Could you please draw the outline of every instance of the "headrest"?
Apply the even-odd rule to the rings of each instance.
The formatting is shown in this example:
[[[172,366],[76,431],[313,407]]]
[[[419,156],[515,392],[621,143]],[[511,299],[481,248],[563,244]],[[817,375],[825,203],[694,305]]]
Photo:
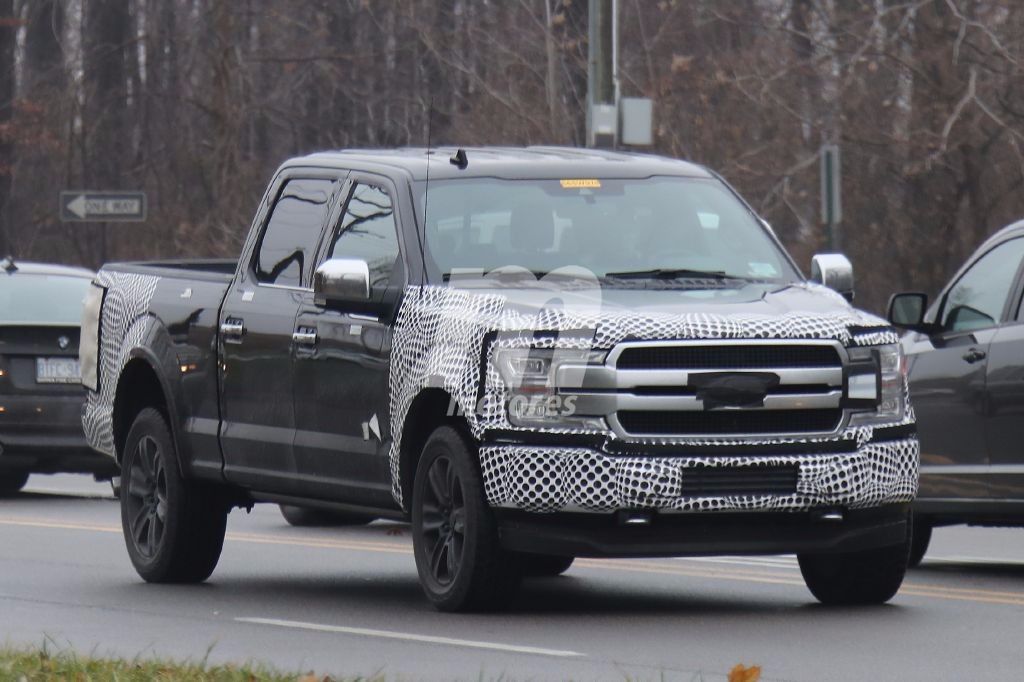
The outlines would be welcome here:
[[[511,243],[513,247],[519,250],[539,251],[549,249],[554,245],[555,237],[555,229],[552,208],[541,205],[524,203],[513,208],[510,220]]]

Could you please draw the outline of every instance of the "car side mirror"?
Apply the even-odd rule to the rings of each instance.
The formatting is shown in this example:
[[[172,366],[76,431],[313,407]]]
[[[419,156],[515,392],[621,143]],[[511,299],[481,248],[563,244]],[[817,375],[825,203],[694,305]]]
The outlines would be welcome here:
[[[811,281],[821,284],[836,291],[848,301],[852,302],[854,298],[854,276],[852,264],[845,255],[837,253],[830,254],[817,254],[812,258],[811,269]]]
[[[928,298],[927,294],[919,292],[896,293],[890,297],[887,310],[887,318],[891,324],[898,327],[927,334],[932,334],[938,330],[938,326],[924,321],[928,303]]]
[[[326,261],[317,268],[313,276],[313,284],[314,302],[318,305],[324,305],[330,302],[340,301],[351,302],[367,302],[370,298],[370,281],[368,263],[360,259],[342,258],[335,258]]]

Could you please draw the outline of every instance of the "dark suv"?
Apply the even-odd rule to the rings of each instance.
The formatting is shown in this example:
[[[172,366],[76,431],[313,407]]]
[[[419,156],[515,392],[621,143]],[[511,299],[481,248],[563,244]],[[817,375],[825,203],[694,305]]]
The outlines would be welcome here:
[[[1024,220],[999,231],[976,251],[929,307],[927,294],[899,293],[890,300],[889,317],[894,324],[910,330],[903,340],[921,448],[921,489],[916,502],[912,564],[919,563],[926,551],[933,526],[958,524],[983,525],[1024,525],[1024,310],[1021,305],[1024,285]]]
[[[0,262],[0,495],[15,493],[24,486],[30,473],[78,472],[109,476],[117,471],[116,464],[88,448],[81,423],[81,413],[85,397],[78,360],[79,332],[83,301],[93,275],[91,270],[55,265],[20,262],[8,258]]]

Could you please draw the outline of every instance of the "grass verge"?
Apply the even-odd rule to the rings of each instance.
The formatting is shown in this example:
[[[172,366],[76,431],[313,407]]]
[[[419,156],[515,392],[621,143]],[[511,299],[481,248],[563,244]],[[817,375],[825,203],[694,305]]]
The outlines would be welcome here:
[[[76,682],[174,682],[179,680],[193,682],[342,682],[341,680],[311,673],[285,674],[264,666],[248,664],[240,665],[212,665],[205,663],[181,663],[159,659],[123,659],[83,656],[71,651],[52,651],[45,647],[34,649],[0,648],[0,680],[18,682],[43,682],[72,680]]]

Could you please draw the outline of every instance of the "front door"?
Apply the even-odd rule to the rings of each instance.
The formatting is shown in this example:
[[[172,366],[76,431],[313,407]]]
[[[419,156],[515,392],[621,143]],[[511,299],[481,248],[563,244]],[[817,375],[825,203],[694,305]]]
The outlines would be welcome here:
[[[296,430],[295,451],[301,475],[320,496],[359,505],[392,506],[388,453],[391,441],[389,410],[389,372],[393,323],[406,278],[399,246],[392,187],[380,179],[354,174],[350,195],[336,219],[323,248],[321,261],[333,258],[357,258],[368,262],[371,292],[369,303],[317,305],[311,293],[303,297],[295,323],[295,373],[294,394]]]
[[[991,468],[986,434],[989,405],[986,378],[992,342],[1006,313],[1006,305],[1021,261],[1023,240],[1019,239],[998,245],[978,258],[951,287],[945,296],[937,320],[942,330],[931,336],[917,335],[908,347],[912,403],[916,412],[921,449],[921,497],[931,499],[988,499]]]
[[[308,290],[312,266],[334,192],[339,184],[333,178],[292,176],[279,179],[276,197],[255,247],[243,259],[244,266],[227,296],[220,314],[221,400],[221,443],[225,464],[225,477],[230,481],[267,491],[291,491],[296,477],[293,443],[295,428],[292,394],[292,339],[296,314],[303,294]]]

